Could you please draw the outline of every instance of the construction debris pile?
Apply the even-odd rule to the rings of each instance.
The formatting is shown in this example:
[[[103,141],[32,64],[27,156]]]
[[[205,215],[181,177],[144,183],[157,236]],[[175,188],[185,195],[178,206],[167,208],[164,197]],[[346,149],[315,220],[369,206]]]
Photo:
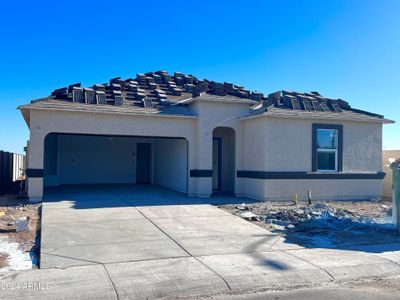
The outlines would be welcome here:
[[[331,201],[329,202],[317,202],[311,205],[301,205],[266,202],[236,205],[227,205],[221,206],[221,208],[265,228],[302,244],[346,245],[350,242],[362,243],[368,239],[376,239],[376,242],[389,242],[399,241],[400,237],[396,232],[391,219],[391,202],[352,201]]]

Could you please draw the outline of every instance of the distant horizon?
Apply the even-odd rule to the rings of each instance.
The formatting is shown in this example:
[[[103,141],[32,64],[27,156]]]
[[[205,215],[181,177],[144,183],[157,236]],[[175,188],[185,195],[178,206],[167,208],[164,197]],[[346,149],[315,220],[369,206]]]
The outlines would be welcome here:
[[[22,153],[30,133],[17,107],[34,99],[45,97],[55,89],[79,82],[84,86],[104,82],[114,77],[128,78],[140,73],[165,69],[169,72],[181,72],[220,82],[226,81],[268,94],[280,90],[292,90],[302,92],[317,91],[328,98],[340,98],[349,102],[352,107],[380,114],[397,122],[383,126],[383,150],[400,150],[400,20],[397,15],[400,10],[400,1],[392,0],[380,1],[343,0],[327,1],[308,0],[300,1],[255,1],[251,3],[226,1],[204,1],[197,3],[155,1],[150,3],[119,2],[115,6],[104,0],[79,2],[74,0],[66,2],[61,1],[54,2],[47,1],[4,3],[0,26],[2,35],[0,85],[0,150]]]

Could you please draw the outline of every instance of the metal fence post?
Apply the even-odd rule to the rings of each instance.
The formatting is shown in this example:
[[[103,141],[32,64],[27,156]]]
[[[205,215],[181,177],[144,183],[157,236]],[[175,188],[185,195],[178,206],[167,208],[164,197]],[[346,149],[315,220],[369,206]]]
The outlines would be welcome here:
[[[396,162],[392,163],[391,167],[393,175],[392,190],[392,211],[393,223],[397,228],[400,232],[400,160],[396,160]]]

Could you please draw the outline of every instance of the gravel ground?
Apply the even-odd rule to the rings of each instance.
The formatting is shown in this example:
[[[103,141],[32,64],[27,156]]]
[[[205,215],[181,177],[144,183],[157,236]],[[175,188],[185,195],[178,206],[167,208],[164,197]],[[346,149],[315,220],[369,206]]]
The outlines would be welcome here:
[[[307,203],[300,203],[296,205],[293,203],[271,202],[260,202],[248,204],[236,205],[222,205],[220,208],[239,216],[262,227],[286,237],[290,242],[294,242],[304,246],[313,247],[332,247],[362,244],[387,243],[400,242],[400,236],[397,231],[391,223],[391,209],[392,203],[388,200],[383,200],[379,201],[315,201],[310,205]]]
[[[13,249],[16,243],[18,249],[23,253],[27,253],[31,257],[33,264],[36,264],[39,256],[40,228],[40,221],[41,205],[39,204],[31,205],[26,200],[15,196],[0,196],[0,238],[3,244],[1,248],[8,249]],[[16,232],[15,220],[20,219],[21,218],[28,218],[28,231]],[[12,254],[3,251],[0,255],[0,268],[4,268],[8,266],[7,262]]]

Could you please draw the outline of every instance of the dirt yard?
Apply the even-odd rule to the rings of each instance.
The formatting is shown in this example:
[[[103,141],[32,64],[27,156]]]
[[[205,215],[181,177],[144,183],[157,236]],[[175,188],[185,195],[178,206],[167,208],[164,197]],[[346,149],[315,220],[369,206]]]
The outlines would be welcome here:
[[[40,222],[41,204],[31,205],[27,201],[16,196],[0,196],[0,270],[26,269],[30,266],[31,268],[36,266],[39,255],[40,231]],[[16,221],[22,218],[28,218],[28,230],[17,232],[16,227]]]
[[[304,203],[295,204],[287,202],[260,202],[238,205],[222,205],[220,208],[285,237],[288,241],[308,247],[336,247],[365,244],[400,242],[400,235],[391,223],[391,210],[392,204],[388,199],[379,201],[313,201],[311,205]]]

